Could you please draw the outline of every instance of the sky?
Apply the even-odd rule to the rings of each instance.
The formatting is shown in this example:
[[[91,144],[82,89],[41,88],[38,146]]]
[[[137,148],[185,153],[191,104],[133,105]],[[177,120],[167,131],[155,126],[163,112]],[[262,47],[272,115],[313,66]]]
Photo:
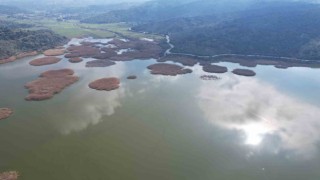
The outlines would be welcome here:
[[[38,1],[40,0],[0,0],[0,5],[12,5],[25,6],[25,5],[29,7],[30,6],[48,5],[49,4],[58,5],[79,6],[93,5],[102,4],[116,4],[125,2],[134,3],[139,3],[148,1],[152,1],[150,0],[44,0]],[[282,0],[237,0],[237,2],[241,1],[242,2],[266,1],[284,1]],[[193,0],[196,1],[223,1],[228,3],[229,2],[233,2],[236,0]],[[288,1],[297,1],[316,2],[320,2],[320,0],[285,0]],[[159,2],[164,1],[168,2],[168,0],[158,0]],[[176,0],[179,1],[185,2],[182,0]]]
[[[18,3],[25,3],[32,2],[39,3],[43,3],[47,2],[51,4],[72,4],[70,3],[79,4],[111,4],[123,2],[144,2],[148,0],[145,0],[109,0],[41,0],[40,2],[36,0],[0,0],[0,3],[8,3],[8,2],[13,4],[13,3],[17,2]]]

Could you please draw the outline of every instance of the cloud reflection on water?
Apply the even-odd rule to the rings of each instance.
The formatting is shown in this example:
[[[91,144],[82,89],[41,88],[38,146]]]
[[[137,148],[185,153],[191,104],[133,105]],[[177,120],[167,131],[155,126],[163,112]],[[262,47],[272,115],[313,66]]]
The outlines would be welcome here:
[[[203,82],[200,87],[198,97],[199,104],[207,119],[213,123],[229,129],[235,129],[243,132],[246,138],[243,143],[251,145],[259,145],[269,135],[274,135],[280,137],[281,142],[277,146],[277,150],[292,150],[299,154],[311,154],[316,151],[317,145],[320,139],[320,107],[303,102],[297,98],[288,96],[274,88],[272,85],[264,83],[255,78],[238,77],[230,74],[223,76],[223,79],[219,81]]]
[[[82,89],[79,93],[75,94],[70,97],[70,101],[68,103],[69,112],[75,111],[71,114],[77,114],[69,118],[59,127],[60,131],[64,134],[68,134],[74,131],[80,131],[85,129],[91,125],[95,125],[102,121],[104,116],[110,116],[114,114],[117,108],[121,107],[121,99],[125,97],[126,93],[123,89],[119,89],[114,91],[108,92],[99,92],[98,95],[94,94],[86,89]]]
[[[87,71],[82,71],[84,67],[80,66],[74,70],[76,70],[76,74],[80,75],[80,81],[76,93],[72,93],[68,95],[67,113],[66,115],[70,114],[70,117],[66,118],[64,122],[58,124],[59,130],[64,134],[68,134],[75,131],[80,131],[85,129],[91,125],[95,125],[102,121],[104,116],[110,116],[114,114],[117,108],[121,107],[121,100],[130,94],[130,90],[126,88],[125,82],[121,82],[119,89],[111,91],[99,91],[91,89],[88,86],[89,83],[94,80],[107,77],[124,77],[127,71],[127,67],[125,63],[119,63],[114,66],[108,67],[108,69],[102,68],[95,68],[87,69]]]

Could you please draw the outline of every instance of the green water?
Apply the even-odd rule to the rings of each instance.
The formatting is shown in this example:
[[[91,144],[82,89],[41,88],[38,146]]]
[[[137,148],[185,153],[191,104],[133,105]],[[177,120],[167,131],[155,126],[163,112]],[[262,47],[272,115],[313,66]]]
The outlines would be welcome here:
[[[113,66],[105,68],[85,68],[85,62],[73,65],[65,60],[57,64],[40,67],[34,67],[27,64],[33,58],[26,58],[22,60],[0,66],[0,107],[11,107],[15,111],[11,117],[0,122],[0,171],[17,170],[21,175],[21,180],[89,180],[122,180],[126,179],[149,180],[207,180],[285,180],[316,180],[320,178],[320,155],[319,151],[320,127],[320,90],[319,69],[297,68],[281,70],[268,66],[260,66],[255,69],[257,77],[241,77],[228,73],[220,75],[222,79],[217,81],[201,81],[199,76],[204,74],[199,66],[193,67],[194,73],[186,75],[173,77],[155,76],[150,74],[146,67],[156,61],[152,60],[139,60],[128,62],[120,62]],[[81,80],[50,100],[38,102],[28,102],[23,99],[28,94],[23,86],[27,82],[35,79],[43,71],[62,68],[72,68]],[[90,82],[97,79],[113,76],[121,78],[121,87],[117,90],[109,92],[100,92],[87,88]],[[126,80],[127,75],[138,75],[138,80]],[[235,64],[222,63],[232,69]]]

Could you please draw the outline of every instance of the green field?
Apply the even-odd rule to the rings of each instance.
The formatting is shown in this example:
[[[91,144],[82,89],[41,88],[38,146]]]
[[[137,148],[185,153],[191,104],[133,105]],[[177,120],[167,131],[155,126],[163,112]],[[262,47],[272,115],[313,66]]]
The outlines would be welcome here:
[[[97,38],[110,38],[120,36],[120,37],[135,38],[150,38],[158,40],[163,39],[163,37],[158,35],[154,35],[141,33],[133,32],[128,29],[130,28],[129,24],[124,23],[102,24],[83,24],[78,22],[74,20],[59,22],[54,19],[44,18],[39,17],[32,19],[18,19],[12,18],[0,17],[0,19],[17,22],[18,23],[30,24],[35,25],[29,30],[44,29],[49,29],[59,34],[70,38],[87,36],[91,36]]]

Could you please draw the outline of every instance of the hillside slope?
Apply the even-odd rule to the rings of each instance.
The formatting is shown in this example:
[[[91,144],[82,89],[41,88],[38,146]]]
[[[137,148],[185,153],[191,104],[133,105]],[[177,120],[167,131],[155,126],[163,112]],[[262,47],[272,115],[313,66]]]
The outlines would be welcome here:
[[[176,52],[191,53],[201,55],[232,54],[265,55],[310,59],[320,59],[320,6],[313,4],[293,2],[272,2],[268,3],[256,4],[245,10],[232,15],[227,18],[223,18],[214,16],[205,16],[193,18],[184,18],[172,19],[165,21],[147,23],[131,28],[136,31],[142,31],[154,33],[169,34],[175,47],[172,51]]]

